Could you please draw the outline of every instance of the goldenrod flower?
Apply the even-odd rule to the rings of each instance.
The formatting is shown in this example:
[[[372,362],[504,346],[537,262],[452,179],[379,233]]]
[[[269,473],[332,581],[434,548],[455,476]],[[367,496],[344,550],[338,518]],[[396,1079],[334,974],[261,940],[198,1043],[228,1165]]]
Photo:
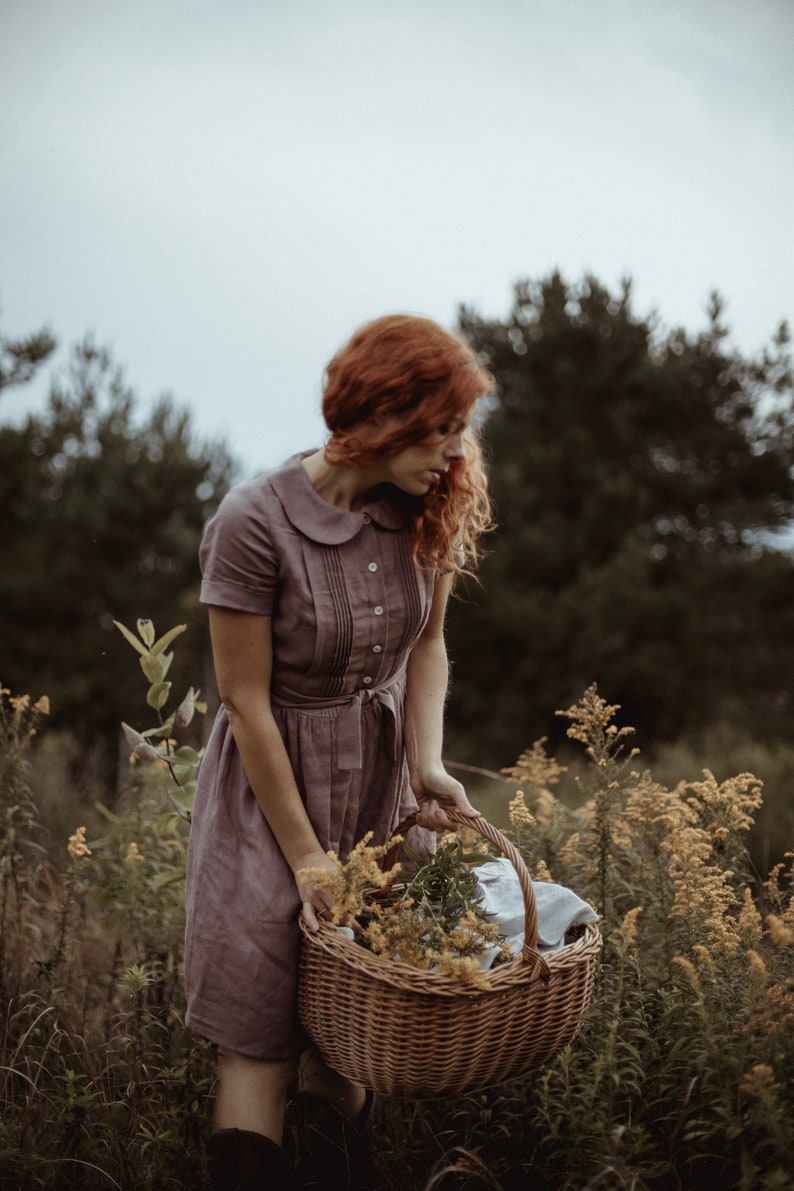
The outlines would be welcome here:
[[[760,943],[762,935],[762,925],[761,916],[754,901],[751,890],[748,886],[744,892],[743,906],[738,919],[738,928],[744,942],[747,946],[754,946]]]
[[[554,879],[544,859],[540,859],[534,864],[532,876],[534,880],[546,883],[554,883]]]
[[[776,1083],[774,1069],[766,1063],[757,1063],[743,1074],[740,1081],[740,1091],[749,1097],[761,1099],[767,1098],[776,1088]]]
[[[768,934],[775,946],[782,947],[788,947],[794,945],[794,930],[790,929],[777,915],[770,913],[765,918]]]
[[[760,954],[755,949],[749,948],[747,954],[749,966],[752,975],[765,981],[768,975],[766,966]]]
[[[699,993],[701,988],[700,979],[697,971],[693,963],[687,958],[683,956],[675,956],[672,962],[680,967],[693,990]]]
[[[643,911],[643,906],[636,906],[627,912],[622,921],[620,929],[624,939],[627,945],[632,946],[636,943],[638,918]]]
[[[69,837],[67,848],[70,857],[77,862],[93,854],[86,844],[86,830],[85,826],[81,826]]]
[[[511,826],[516,830],[533,826],[536,823],[534,817],[526,805],[525,796],[523,790],[519,790],[509,804],[509,815]]]

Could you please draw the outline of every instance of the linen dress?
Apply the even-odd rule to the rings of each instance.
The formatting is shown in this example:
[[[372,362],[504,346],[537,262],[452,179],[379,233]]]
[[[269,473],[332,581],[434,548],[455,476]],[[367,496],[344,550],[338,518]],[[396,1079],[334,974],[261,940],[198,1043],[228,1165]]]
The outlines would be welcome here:
[[[336,508],[317,495],[297,454],[275,471],[232,489],[206,528],[201,548],[202,603],[273,617],[272,707],[305,805],[322,847],[344,856],[365,833],[372,830],[374,843],[386,842],[399,820],[417,806],[409,785],[404,749],[403,716],[406,660],[428,619],[434,586],[434,574],[416,568],[411,556],[411,537],[396,491],[354,512]],[[220,708],[200,768],[188,849],[185,972],[188,1027],[217,1043],[252,1057],[275,1060],[293,1057],[308,1044],[296,1017],[299,897],[296,884],[250,787],[225,712]],[[410,837],[413,848],[430,848],[431,833],[415,827]]]

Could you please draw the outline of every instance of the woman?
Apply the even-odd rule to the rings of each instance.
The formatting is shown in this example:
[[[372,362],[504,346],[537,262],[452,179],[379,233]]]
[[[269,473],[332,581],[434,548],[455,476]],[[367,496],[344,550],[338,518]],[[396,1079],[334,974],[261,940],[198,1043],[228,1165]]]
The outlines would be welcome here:
[[[367,1110],[365,1092],[325,1067],[302,1033],[295,1016],[300,911],[312,930],[328,912],[329,893],[300,876],[305,868],[329,866],[328,848],[344,857],[367,831],[383,843],[407,812],[420,808],[412,846],[432,847],[432,831],[450,826],[445,807],[474,814],[461,784],[445,772],[441,758],[443,712],[448,674],[442,629],[453,577],[476,559],[476,539],[490,522],[486,483],[471,423],[475,405],[494,383],[467,344],[427,319],[397,314],[367,324],[337,353],[326,370],[322,410],[331,436],[324,449],[294,457],[276,471],[232,489],[206,530],[202,548],[202,601],[208,604],[216,676],[222,704],[200,770],[188,859],[186,969],[188,1026],[219,1045],[218,1084],[209,1154],[216,1188],[293,1185],[282,1143],[286,1097],[295,1077],[323,1129],[354,1139]],[[303,1161],[303,1186],[339,1186],[323,1153],[326,1182]]]

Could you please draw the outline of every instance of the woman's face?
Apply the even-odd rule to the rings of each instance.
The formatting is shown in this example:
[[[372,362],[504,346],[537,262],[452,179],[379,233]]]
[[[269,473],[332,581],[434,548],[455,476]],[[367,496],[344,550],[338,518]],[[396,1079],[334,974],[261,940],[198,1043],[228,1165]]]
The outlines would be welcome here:
[[[379,481],[391,483],[410,495],[424,496],[441,480],[452,463],[464,458],[463,436],[469,424],[468,421],[455,424],[442,424],[433,436],[380,461],[378,465]]]

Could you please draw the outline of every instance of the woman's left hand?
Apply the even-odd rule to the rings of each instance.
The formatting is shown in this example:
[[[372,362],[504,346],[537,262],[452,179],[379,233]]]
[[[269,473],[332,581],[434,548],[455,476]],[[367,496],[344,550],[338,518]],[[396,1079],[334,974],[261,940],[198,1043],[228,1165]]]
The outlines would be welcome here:
[[[450,819],[446,812],[454,809],[466,817],[475,818],[480,815],[469,802],[462,784],[446,772],[443,767],[420,776],[412,776],[411,783],[412,789],[419,805],[417,820],[418,825],[433,830],[444,830],[453,829],[458,825]]]

